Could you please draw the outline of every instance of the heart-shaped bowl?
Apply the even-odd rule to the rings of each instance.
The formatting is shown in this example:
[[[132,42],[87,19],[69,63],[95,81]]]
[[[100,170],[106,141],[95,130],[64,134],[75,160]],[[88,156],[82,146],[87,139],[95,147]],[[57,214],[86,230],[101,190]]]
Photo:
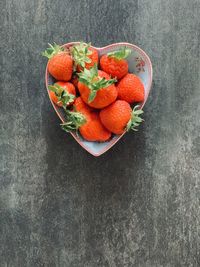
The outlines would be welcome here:
[[[149,94],[151,88],[152,80],[152,64],[147,54],[140,48],[135,45],[129,43],[122,42],[116,43],[100,48],[92,46],[98,51],[100,57],[101,56],[109,52],[117,50],[123,47],[126,47],[132,50],[132,52],[127,59],[129,67],[129,72],[135,74],[140,77],[143,83],[145,90],[145,97],[144,101],[140,104],[142,109],[145,104]],[[83,139],[79,134],[75,133],[71,133],[75,140],[87,151],[91,154],[96,157],[101,155],[110,149],[113,145],[117,143],[124,134],[118,135],[114,135],[111,140],[103,143],[95,142],[89,142]],[[61,121],[61,123],[65,121],[63,110],[59,107],[54,104],[51,99],[49,94],[50,100],[57,114]],[[48,93],[49,95],[48,85],[54,84],[55,80],[49,73],[46,66],[46,75],[45,80]],[[69,42],[71,43],[64,44],[63,47],[68,48],[76,44],[78,44],[81,42]]]

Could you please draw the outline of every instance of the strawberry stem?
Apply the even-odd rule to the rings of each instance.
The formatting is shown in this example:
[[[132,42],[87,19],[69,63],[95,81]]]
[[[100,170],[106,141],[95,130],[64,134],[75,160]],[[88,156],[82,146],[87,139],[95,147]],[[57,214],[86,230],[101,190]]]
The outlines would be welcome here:
[[[74,111],[70,111],[65,109],[66,119],[67,121],[61,124],[61,128],[65,131],[68,132],[76,131],[80,128],[79,127],[86,123],[86,119],[84,115],[82,113]]]
[[[64,48],[60,46],[55,43],[53,45],[51,44],[47,44],[49,45],[49,49],[48,47],[43,53],[42,51],[42,56],[44,56],[48,58],[49,59],[51,58],[55,55],[62,51],[64,51]]]
[[[89,50],[89,48],[91,45],[91,43],[87,43],[89,44],[82,42],[79,43],[81,44],[75,45],[71,48],[71,51],[72,57],[75,63],[75,69],[77,65],[81,66],[83,68],[85,67],[85,63],[91,63],[91,59],[88,56],[92,54],[92,51]]]
[[[62,103],[64,109],[65,109],[67,105],[72,104],[75,98],[75,96],[74,95],[67,92],[64,88],[59,85],[55,83],[54,85],[50,85],[48,86],[48,90],[53,91],[57,97],[58,98],[58,102],[56,103]]]
[[[131,53],[132,52],[131,49],[129,49],[125,47],[124,47],[120,49],[119,50],[107,53],[108,57],[110,57],[114,58],[118,60],[121,60],[127,58]]]
[[[114,79],[116,78],[107,80],[103,77],[99,77],[98,75],[98,71],[97,64],[93,64],[95,65],[89,70],[84,68],[83,72],[82,72],[78,74],[79,78],[79,81],[87,86],[90,90],[90,94],[88,100],[89,103],[93,101],[95,98],[98,90],[105,88],[113,84],[118,80]]]
[[[133,131],[137,131],[139,130],[135,127],[138,127],[142,121],[144,121],[143,119],[138,116],[142,115],[144,113],[143,110],[141,110],[139,105],[136,105],[133,109],[131,116],[131,118],[128,123],[126,127],[126,131],[133,130]]]

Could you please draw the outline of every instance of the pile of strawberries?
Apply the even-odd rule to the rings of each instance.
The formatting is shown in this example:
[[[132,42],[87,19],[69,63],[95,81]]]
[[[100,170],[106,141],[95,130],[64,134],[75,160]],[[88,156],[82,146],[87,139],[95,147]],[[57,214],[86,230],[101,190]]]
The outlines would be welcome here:
[[[116,51],[111,52],[99,57],[98,51],[93,48],[90,44],[83,43],[79,43],[67,49],[56,44],[52,45],[42,54],[48,58],[48,63],[47,67],[50,74],[58,81],[53,84],[48,86],[50,97],[54,103],[64,109],[66,116],[66,122],[62,124],[62,128],[68,132],[74,131],[79,131],[83,138],[88,141],[94,141],[103,142],[109,140],[113,134],[121,134],[131,129],[136,130],[136,128],[143,120],[139,117],[143,112],[137,104],[132,111],[131,104],[144,101],[144,87],[138,76],[128,72],[128,63],[126,59],[130,54],[131,50],[125,47]]]

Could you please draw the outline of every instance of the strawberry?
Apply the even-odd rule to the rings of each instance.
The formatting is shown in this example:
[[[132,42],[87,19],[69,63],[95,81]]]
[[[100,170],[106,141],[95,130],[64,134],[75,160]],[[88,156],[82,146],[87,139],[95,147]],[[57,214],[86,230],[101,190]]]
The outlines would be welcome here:
[[[65,107],[70,105],[73,104],[76,94],[75,88],[73,84],[68,82],[57,82],[53,85],[49,85],[48,87],[51,100],[57,105],[61,107]]]
[[[107,140],[111,137],[111,133],[103,126],[100,120],[98,112],[89,107],[84,103],[80,97],[79,97],[75,100],[74,107],[75,111],[70,111],[66,110],[66,112],[67,122],[62,124],[62,129],[68,132],[70,132],[73,130],[79,130],[79,131],[84,139],[88,141],[94,141],[103,142]]]
[[[75,63],[75,69],[73,70],[77,70],[79,73],[84,68],[89,69],[94,66],[95,63],[98,64],[98,51],[90,46],[90,44],[88,44],[81,42],[80,44],[76,45],[74,45],[71,49],[71,53]]]
[[[114,84],[116,81],[116,79],[110,79],[110,76],[106,73],[102,71],[97,69],[97,65],[95,64],[90,70],[84,69],[84,71],[78,74],[79,78],[78,87],[81,97],[85,103],[92,107],[99,109],[103,108],[107,106],[116,100],[117,96],[117,90]]]
[[[112,52],[106,54],[108,55],[103,55],[100,59],[100,66],[102,70],[109,74],[113,77],[115,77],[118,79],[120,79],[128,73],[128,62],[124,59],[126,58],[130,55],[131,51],[131,50],[124,47],[125,48]]]
[[[120,80],[117,86],[118,94],[118,99],[124,100],[128,102],[129,103],[137,102],[141,102],[144,101],[145,92],[143,84],[140,79],[140,78],[133,74],[128,73],[127,75]]]
[[[71,79],[73,68],[73,61],[71,57],[67,51],[62,47],[56,44],[53,45],[49,44],[50,47],[45,50],[46,51],[41,54],[49,59],[48,62],[47,68],[50,74],[57,80],[69,81]]]
[[[111,132],[115,134],[121,134],[131,129],[134,130],[138,130],[134,127],[136,127],[143,121],[139,116],[144,112],[138,107],[140,106],[135,106],[133,110],[131,108],[130,104],[125,101],[121,100],[117,100],[117,101],[113,103],[109,106],[105,108],[100,111],[100,118],[102,123],[105,127],[107,129]]]

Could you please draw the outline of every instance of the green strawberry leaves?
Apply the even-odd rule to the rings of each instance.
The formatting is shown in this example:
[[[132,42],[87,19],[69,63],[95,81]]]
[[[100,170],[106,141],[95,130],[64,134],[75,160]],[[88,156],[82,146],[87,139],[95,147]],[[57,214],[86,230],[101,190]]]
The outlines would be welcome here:
[[[89,96],[88,101],[90,103],[95,99],[96,95],[97,92],[94,90],[92,90]]]
[[[84,68],[83,72],[82,72],[78,74],[79,78],[79,81],[87,86],[90,90],[90,94],[88,100],[89,103],[93,101],[95,98],[98,90],[105,88],[113,84],[118,81],[114,78],[115,79],[110,79],[108,80],[103,77],[99,77],[98,75],[98,71],[97,64],[96,64],[89,70]]]
[[[141,110],[139,105],[136,105],[133,109],[132,113],[131,118],[128,123],[126,127],[126,131],[132,130],[137,131],[139,130],[135,127],[138,127],[142,121],[145,121],[139,116],[142,115],[144,113],[143,110]]]
[[[131,53],[132,52],[131,49],[129,49],[125,47],[123,47],[123,48],[116,51],[111,52],[107,53],[108,57],[110,57],[114,58],[118,60],[121,60],[127,58]]]
[[[64,51],[64,48],[60,46],[55,43],[53,45],[49,44],[48,43],[49,47],[49,48],[46,49],[42,54],[42,56],[44,56],[48,58],[49,59],[51,58],[56,54],[62,51]]]
[[[74,102],[75,97],[74,95],[67,92],[64,88],[59,85],[55,83],[54,85],[50,85],[48,86],[48,90],[53,91],[57,97],[58,99],[58,103],[62,103],[64,109],[65,107],[66,109],[66,106]]]
[[[81,44],[75,45],[71,48],[71,51],[72,57],[75,63],[75,69],[77,65],[81,66],[83,68],[85,67],[85,63],[91,63],[91,59],[88,56],[92,54],[92,51],[89,50],[90,45],[91,46],[90,42],[89,44],[83,42],[79,43]]]
[[[74,111],[65,110],[66,118],[66,122],[62,123],[61,126],[62,129],[67,132],[76,131],[80,128],[79,127],[86,123],[86,119],[84,115],[82,113]]]

